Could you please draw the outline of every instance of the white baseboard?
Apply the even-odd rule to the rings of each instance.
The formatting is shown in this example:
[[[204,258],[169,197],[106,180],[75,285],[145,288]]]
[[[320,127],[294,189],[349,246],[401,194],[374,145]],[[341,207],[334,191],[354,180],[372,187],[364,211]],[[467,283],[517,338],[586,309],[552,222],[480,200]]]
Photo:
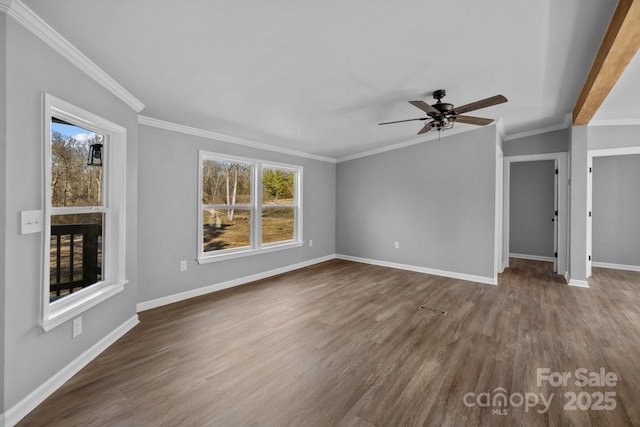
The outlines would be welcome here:
[[[554,262],[556,258],[552,257],[548,257],[535,255],[511,253],[510,252],[509,257],[514,258],[530,260],[549,262]]]
[[[631,271],[640,272],[640,266],[628,265],[609,263],[597,262],[593,261],[591,266],[595,267],[613,269]]]
[[[569,286],[579,287],[584,288],[589,288],[589,286],[587,280],[581,280],[573,279],[570,277],[568,272],[565,272],[565,280]]]
[[[423,273],[439,276],[487,284],[493,285],[497,285],[497,278],[478,276],[429,268],[397,263],[377,260],[338,254],[335,256],[339,259],[375,265],[399,269]]]
[[[291,265],[248,276],[187,291],[143,302],[137,304],[137,311],[140,312],[177,302],[252,282],[331,260],[336,258],[346,260],[412,271],[469,281],[495,285],[497,285],[497,278],[484,277],[427,268],[350,256],[333,254],[292,265]]]
[[[136,314],[79,356],[44,383],[15,405],[2,414],[4,421],[2,425],[11,427],[15,425],[66,382],[116,341],[139,323],[137,314]]]
[[[322,257],[287,266],[252,275],[247,276],[207,286],[143,302],[137,304],[137,311],[140,312],[173,303],[196,297],[229,288],[245,284],[295,270],[337,258],[335,254]]]

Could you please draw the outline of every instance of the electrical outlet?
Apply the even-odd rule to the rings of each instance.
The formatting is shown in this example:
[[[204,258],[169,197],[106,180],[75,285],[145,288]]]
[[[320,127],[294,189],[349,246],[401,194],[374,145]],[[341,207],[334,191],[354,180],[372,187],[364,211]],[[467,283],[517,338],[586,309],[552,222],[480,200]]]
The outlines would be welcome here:
[[[187,271],[187,262],[186,260],[182,260],[181,262],[180,260],[180,271],[182,272]]]
[[[395,241],[394,244],[395,249],[399,249],[400,246],[399,241]]]
[[[72,323],[72,337],[74,338],[81,334],[82,332],[82,317],[77,317],[79,318],[74,319]]]
[[[312,247],[313,245],[313,240],[310,239],[309,242],[309,247]]]

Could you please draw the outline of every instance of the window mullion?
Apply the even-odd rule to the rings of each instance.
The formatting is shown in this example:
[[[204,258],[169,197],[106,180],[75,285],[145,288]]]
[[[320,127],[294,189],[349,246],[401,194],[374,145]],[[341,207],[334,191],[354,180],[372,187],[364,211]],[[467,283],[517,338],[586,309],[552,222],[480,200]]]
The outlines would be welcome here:
[[[302,214],[301,210],[302,196],[302,173],[300,168],[296,172],[294,179],[295,192],[294,197],[294,239],[297,241],[302,241],[303,238],[302,233]]]
[[[50,210],[51,215],[67,215],[89,213],[109,213],[109,208],[101,206],[79,206],[77,207],[51,207]]]
[[[252,198],[253,210],[253,216],[254,220],[252,226],[252,235],[254,238],[254,248],[259,249],[262,247],[262,213],[261,209],[262,199],[262,164],[258,163],[255,166],[255,176],[253,181],[254,191]]]

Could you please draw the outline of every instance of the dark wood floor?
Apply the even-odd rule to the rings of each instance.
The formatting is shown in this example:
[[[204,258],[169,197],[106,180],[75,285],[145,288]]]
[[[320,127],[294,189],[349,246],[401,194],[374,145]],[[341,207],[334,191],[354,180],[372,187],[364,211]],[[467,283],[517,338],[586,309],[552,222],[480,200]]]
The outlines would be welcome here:
[[[498,287],[337,260],[247,285],[140,313],[141,323],[91,363],[21,422],[23,426],[471,426],[542,426],[546,425],[605,426],[640,425],[640,273],[595,269],[588,289],[569,287],[560,276],[553,275],[549,263],[513,259],[511,267],[501,275]],[[576,386],[575,370],[581,368],[599,373],[600,368],[618,375],[616,386]],[[537,368],[573,375],[566,386],[554,387],[547,382],[537,385]],[[548,411],[530,395],[531,408],[522,405],[517,393],[542,395],[548,400],[554,392]],[[501,386],[512,402],[506,406],[491,405]],[[446,317],[416,309],[421,304],[448,311]],[[574,410],[564,409],[571,404],[569,392],[581,397]],[[607,391],[609,400],[597,402]]]

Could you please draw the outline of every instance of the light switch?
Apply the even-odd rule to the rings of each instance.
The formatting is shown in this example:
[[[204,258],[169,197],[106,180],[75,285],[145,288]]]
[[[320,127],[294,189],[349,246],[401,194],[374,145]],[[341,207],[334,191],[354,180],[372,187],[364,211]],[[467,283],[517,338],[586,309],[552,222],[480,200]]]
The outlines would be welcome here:
[[[34,210],[30,211],[21,211],[21,234],[37,233],[43,231],[43,227],[42,223],[43,221],[42,214],[42,210]]]

